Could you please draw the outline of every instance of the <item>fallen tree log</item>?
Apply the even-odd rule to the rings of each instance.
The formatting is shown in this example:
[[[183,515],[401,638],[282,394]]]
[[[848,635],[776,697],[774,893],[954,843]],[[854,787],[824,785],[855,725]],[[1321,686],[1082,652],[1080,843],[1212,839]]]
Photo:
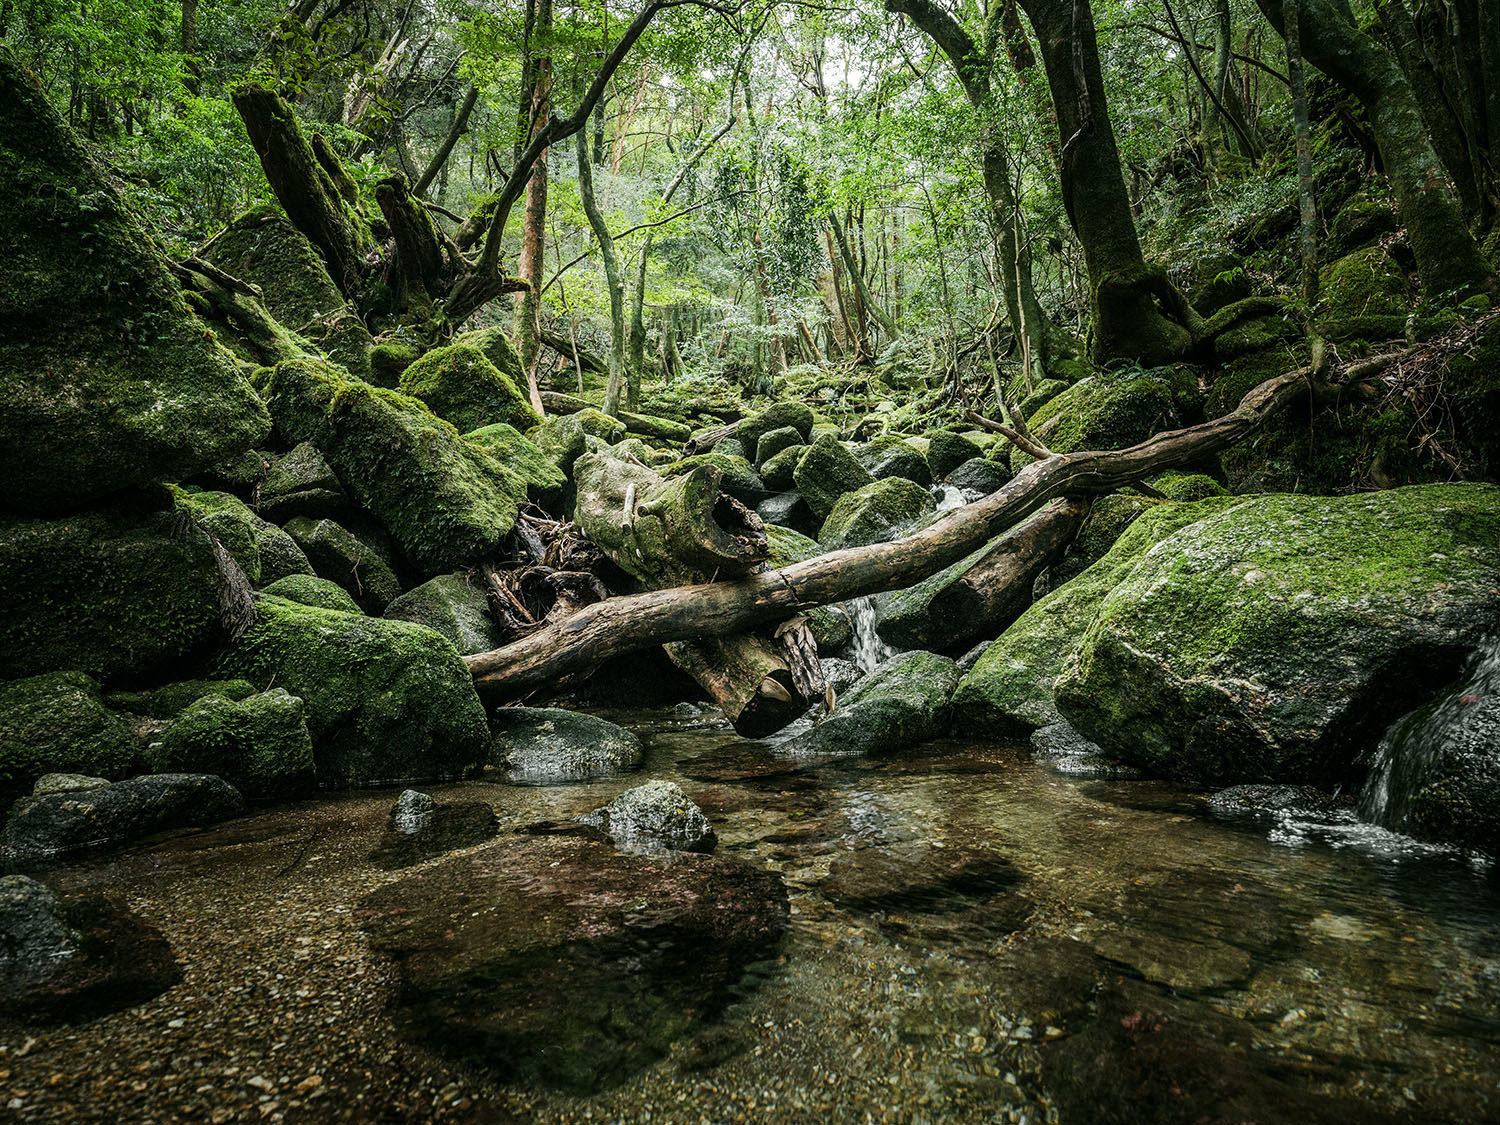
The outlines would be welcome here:
[[[1311,373],[1303,368],[1268,380],[1246,394],[1236,411],[1203,424],[1160,434],[1126,450],[1062,453],[1028,465],[1000,490],[951,512],[928,527],[904,539],[842,550],[743,578],[666,589],[606,600],[504,647],[464,658],[478,687],[491,697],[518,698],[564,676],[589,670],[610,656],[655,644],[728,635],[787,618],[805,609],[913,584],[958,561],[1057,497],[1100,495],[1217,452],[1243,440],[1293,400],[1307,393]]]

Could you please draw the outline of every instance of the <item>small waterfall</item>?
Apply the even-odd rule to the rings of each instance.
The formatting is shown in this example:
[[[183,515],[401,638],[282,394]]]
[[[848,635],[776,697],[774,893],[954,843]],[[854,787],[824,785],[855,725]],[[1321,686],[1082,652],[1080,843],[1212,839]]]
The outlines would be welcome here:
[[[885,660],[895,654],[897,650],[887,644],[878,636],[876,629],[879,619],[879,609],[874,594],[850,600],[846,605],[853,631],[853,661],[862,673],[868,673]]]
[[[967,503],[964,492],[953,485],[941,484],[934,487],[938,494],[936,512],[940,514],[963,506]]]
[[[1440,699],[1406,715],[1391,726],[1370,758],[1371,771],[1360,794],[1358,807],[1360,818],[1393,830],[1404,830],[1414,797],[1432,780],[1432,775],[1452,752],[1483,736],[1469,730],[1486,711],[1479,703],[1500,697],[1500,636],[1480,651],[1456,687]]]

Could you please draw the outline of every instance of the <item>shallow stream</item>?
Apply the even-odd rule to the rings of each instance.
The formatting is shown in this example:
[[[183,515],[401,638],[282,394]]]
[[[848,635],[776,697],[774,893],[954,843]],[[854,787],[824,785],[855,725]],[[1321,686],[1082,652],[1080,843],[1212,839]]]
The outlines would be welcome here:
[[[362,934],[356,907],[369,892],[402,877],[370,863],[395,793],[360,793],[305,802],[46,876],[59,889],[115,892],[168,937],[184,966],[184,981],[151,1002],[83,1026],[0,1032],[0,1100],[18,1120],[161,1121],[1083,1122],[1480,1121],[1500,1119],[1500,893],[1486,865],[1375,830],[1295,820],[1223,822],[1199,795],[1159,784],[1065,777],[1013,749],[936,743],[903,756],[818,763],[790,760],[697,717],[657,713],[622,720],[648,735],[649,757],[642,772],[586,785],[530,789],[480,781],[428,789],[440,801],[486,801],[498,811],[502,837],[533,821],[564,821],[651,777],[677,781],[716,824],[720,853],[780,872],[790,892],[791,929],[738,984],[730,1007],[674,1040],[666,1056],[592,1096],[497,1084],[487,1072],[403,1040],[389,1014],[394,970]]]

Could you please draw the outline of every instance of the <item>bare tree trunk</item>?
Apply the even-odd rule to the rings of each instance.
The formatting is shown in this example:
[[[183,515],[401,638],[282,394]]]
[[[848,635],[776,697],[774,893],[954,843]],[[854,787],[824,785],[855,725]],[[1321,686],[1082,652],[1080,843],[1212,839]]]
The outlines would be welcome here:
[[[527,392],[533,406],[541,413],[542,407],[537,380],[537,364],[540,351],[540,294],[544,261],[546,214],[548,187],[548,153],[544,148],[532,166],[527,182],[523,233],[517,273],[530,286],[517,298],[516,325],[519,351],[527,382]],[[534,138],[546,126],[551,112],[552,62],[549,45],[530,59],[531,92],[530,137]],[[552,0],[536,0],[534,33],[545,41],[550,39],[552,20]],[[517,167],[512,175],[521,175],[523,170]]]
[[[1301,262],[1301,287],[1302,295],[1310,309],[1316,301],[1318,286],[1317,224],[1314,171],[1312,162],[1309,120],[1297,6],[1295,0],[1285,0],[1283,7],[1288,68],[1291,90],[1298,178],[1299,222],[1298,243]]]
[[[623,293],[623,281],[613,240],[595,199],[588,139],[584,131],[577,133],[578,185],[581,200],[586,216],[598,242],[610,301],[611,345],[603,412],[612,416],[619,415],[624,377],[625,355],[625,331]]]

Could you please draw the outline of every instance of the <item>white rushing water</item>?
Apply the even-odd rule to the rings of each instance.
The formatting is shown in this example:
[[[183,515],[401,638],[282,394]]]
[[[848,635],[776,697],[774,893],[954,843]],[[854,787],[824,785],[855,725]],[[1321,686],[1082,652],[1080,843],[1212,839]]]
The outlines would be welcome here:
[[[882,662],[895,654],[897,650],[883,641],[875,631],[880,618],[876,596],[870,595],[850,600],[845,604],[853,631],[853,661],[862,673],[868,673]]]
[[[1477,725],[1486,720],[1482,702],[1500,695],[1500,637],[1494,638],[1474,660],[1457,686],[1435,702],[1406,715],[1390,727],[1371,758],[1371,771],[1359,796],[1359,815],[1367,821],[1398,831],[1405,828],[1414,797],[1427,786],[1446,758],[1482,738]]]

